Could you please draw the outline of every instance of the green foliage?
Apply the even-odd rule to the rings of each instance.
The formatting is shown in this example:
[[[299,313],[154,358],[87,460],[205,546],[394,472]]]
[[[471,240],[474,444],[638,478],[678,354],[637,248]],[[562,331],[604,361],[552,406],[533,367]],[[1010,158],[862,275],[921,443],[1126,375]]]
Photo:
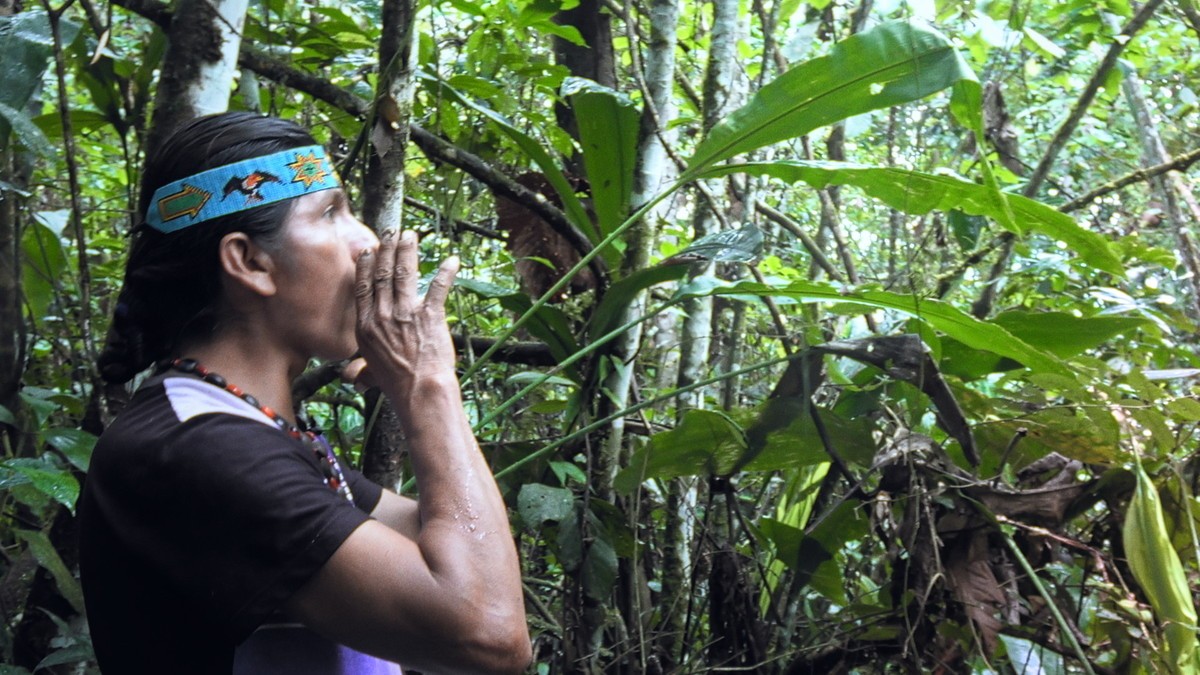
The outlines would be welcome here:
[[[580,142],[600,236],[608,236],[624,219],[627,214],[633,187],[640,114],[637,108],[627,96],[580,78],[568,78],[563,84],[561,95],[570,102],[579,128]],[[618,258],[608,260],[610,267],[620,262]]]
[[[989,217],[1000,223],[1013,222],[1018,233],[1033,231],[1063,242],[1085,262],[1098,269],[1120,276],[1124,274],[1124,267],[1104,238],[1079,226],[1072,218],[1038,202],[1016,195],[1006,195],[1002,201],[996,200],[992,189],[949,174],[935,175],[887,167],[867,166],[836,162],[781,161],[767,164],[746,164],[709,170],[705,175],[722,175],[736,171],[756,175],[766,175],[790,182],[803,181],[816,188],[824,188],[829,185],[851,185],[894,208],[906,213],[922,215],[934,210],[956,210],[972,215]]]
[[[43,10],[32,10],[10,16],[0,16],[0,53],[3,57],[4,67],[0,69],[0,150],[7,146],[10,134],[16,131],[16,138],[25,146],[46,155],[50,147],[44,136],[32,123],[26,110],[40,83],[42,76],[54,51],[54,39],[49,18]],[[60,38],[63,44],[71,44],[80,29],[77,23],[66,21],[59,24]]]
[[[997,324],[979,320],[949,304],[936,300],[915,298],[911,296],[876,290],[848,291],[826,284],[806,282],[794,282],[785,285],[775,286],[751,282],[741,282],[733,284],[716,286],[706,283],[685,289],[685,293],[701,295],[710,294],[747,297],[768,296],[788,299],[801,303],[822,302],[861,306],[898,311],[923,321],[933,328],[975,349],[988,351],[1014,359],[1035,370],[1065,375],[1071,372],[1058,359],[1025,343]]]
[[[1085,658],[1116,673],[1179,667],[1194,650],[1194,599],[1186,581],[1197,572],[1196,503],[1175,473],[1191,478],[1200,410],[1192,283],[1171,224],[1151,217],[1163,204],[1158,188],[1138,182],[1064,214],[1054,207],[1141,166],[1141,125],[1127,111],[1116,70],[1069,140],[1040,196],[1017,194],[1117,31],[1108,18],[1132,16],[1130,2],[874,4],[860,33],[849,30],[860,4],[843,0],[744,7],[737,70],[750,76],[748,99],[704,136],[698,91],[713,36],[708,6],[681,5],[672,118],[663,133],[681,177],[631,214],[652,16],[635,5],[612,14],[617,83],[608,89],[556,63],[551,35],[578,46],[589,41],[559,14],[574,2],[453,0],[418,11],[419,69],[414,121],[510,175],[539,171],[614,275],[594,291],[565,299],[568,278],[539,300],[518,291],[512,252],[487,234],[495,214],[489,191],[448,163],[433,163],[410,148],[404,189],[420,206],[405,216],[424,233],[425,268],[453,248],[467,263],[451,306],[455,335],[542,344],[552,366],[504,363],[499,346],[464,363],[464,398],[518,525],[541,671],[705,671],[728,626],[763,626],[771,649],[757,669],[799,672],[838,652],[852,671],[1071,672],[1087,669],[1063,636],[1077,628]],[[0,408],[0,427],[10,427],[0,464],[2,574],[21,555],[33,556],[64,600],[78,612],[79,587],[51,524],[73,508],[98,430],[109,410],[89,371],[120,281],[147,120],[166,43],[163,33],[119,7],[104,45],[74,5],[61,22],[70,111],[53,106],[49,23],[37,8],[0,21],[0,147],[36,152],[36,169],[28,179],[0,168],[2,196],[20,199],[19,269],[27,361],[19,407]],[[377,1],[297,4],[273,0],[253,7],[244,32],[258,50],[367,101],[375,100],[381,9]],[[1191,150],[1200,113],[1189,77],[1195,69],[1189,25],[1164,14],[1128,43],[1126,71],[1153,90],[1163,144],[1175,155]],[[262,109],[301,120],[337,153],[364,157],[363,121],[297,90],[259,78]],[[825,355],[796,381],[796,355],[836,341],[919,334],[936,372]],[[697,298],[714,302],[709,364],[678,378],[682,308]],[[347,389],[320,393],[308,412],[354,449],[362,445],[363,414]],[[91,646],[73,623],[51,616],[59,635],[42,662],[0,672],[28,672],[87,661]],[[982,456],[976,469],[943,423],[922,377],[943,383]],[[84,242],[69,231],[63,111],[76,141]],[[1001,588],[1013,604],[980,609],[1005,623],[996,635],[972,616],[975,584]],[[738,569],[728,597],[710,595],[719,580],[706,566],[719,546],[736,553]],[[985,523],[974,508],[989,489],[1030,510]],[[983,113],[988,100],[974,72],[1002,88],[1011,128]],[[638,239],[650,242],[651,265],[619,274]],[[989,558],[964,555],[963,531],[988,533]],[[1017,546],[1026,572],[979,582],[969,575],[1017,563]],[[699,237],[691,224],[710,207],[722,226]],[[1009,132],[1019,150],[1015,164],[995,146]],[[9,656],[18,614],[12,614],[0,641]],[[634,382],[627,398],[611,389],[617,372]],[[1047,597],[1077,626],[1047,618]],[[715,263],[713,276],[693,278],[697,261]],[[762,216],[760,202],[787,216],[787,224]],[[697,394],[700,408],[683,410],[682,392]],[[1011,257],[998,256],[1000,235],[1012,241]],[[692,564],[671,579],[673,557]],[[586,182],[564,168],[582,162]],[[558,123],[573,115],[577,138]],[[47,614],[24,606],[20,621]],[[1152,473],[1126,468],[1138,456]],[[995,302],[975,315],[985,291]]]
[[[961,80],[974,80],[975,76],[948,40],[936,31],[906,21],[883,24],[839,43],[827,55],[792,68],[756,93],[747,104],[712,129],[690,158],[686,177],[696,177],[713,164],[770,144],[802,135],[820,127],[863,113],[917,100],[953,85]]]
[[[1135,469],[1137,485],[1126,516],[1122,533],[1130,567],[1135,577],[1148,596],[1157,618],[1163,624],[1169,652],[1166,656],[1165,664],[1171,672],[1183,674],[1197,672],[1196,611],[1188,581],[1179,558],[1167,534],[1158,490],[1139,462]]]

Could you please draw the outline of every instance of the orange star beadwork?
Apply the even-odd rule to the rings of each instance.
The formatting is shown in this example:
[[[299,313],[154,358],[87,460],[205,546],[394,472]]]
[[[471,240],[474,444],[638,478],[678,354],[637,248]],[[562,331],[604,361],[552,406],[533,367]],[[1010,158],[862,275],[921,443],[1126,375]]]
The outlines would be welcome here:
[[[287,165],[294,173],[293,182],[303,182],[306,189],[311,188],[314,183],[323,182],[330,172],[325,168],[323,159],[316,157],[315,153],[304,154],[296,153],[296,161]]]

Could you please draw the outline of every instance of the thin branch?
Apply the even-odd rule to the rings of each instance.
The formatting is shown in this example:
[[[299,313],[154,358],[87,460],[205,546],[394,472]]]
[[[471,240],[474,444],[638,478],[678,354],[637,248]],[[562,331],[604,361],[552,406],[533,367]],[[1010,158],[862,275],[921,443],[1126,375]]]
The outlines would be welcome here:
[[[1074,132],[1100,88],[1106,82],[1109,71],[1115,66],[1120,55],[1124,49],[1132,40],[1133,35],[1147,23],[1157,8],[1162,4],[1163,0],[1149,0],[1138,11],[1115,38],[1076,104],[1057,131],[1026,185],[1023,194],[1028,197],[1034,196],[1049,173],[1055,160],[1069,138]]]
[[[87,250],[87,244],[82,220],[83,208],[80,198],[81,192],[76,148],[67,86],[67,72],[59,26],[62,12],[68,7],[68,3],[58,10],[52,10],[48,0],[42,0],[49,17],[54,44],[54,58],[57,81],[57,94],[71,204],[70,219],[77,250],[78,281],[80,294],[78,311],[84,360],[87,365],[86,369],[94,389],[93,395],[98,396],[98,379],[92,366],[95,362],[92,340],[91,307],[91,273]]]
[[[840,281],[844,278],[839,271],[826,257],[817,242],[796,222],[784,214],[760,200],[756,204],[756,209],[769,219],[798,238],[802,244],[809,253],[813,260],[831,279]]]
[[[490,239],[502,240],[506,238],[499,232],[490,228],[446,215],[436,208],[408,196],[404,196],[404,201],[406,205],[431,217],[438,221],[451,224],[456,232],[471,232]]]
[[[1103,196],[1132,184],[1148,181],[1158,176],[1171,171],[1185,171],[1200,160],[1200,147],[1177,157],[1170,161],[1149,167],[1136,170],[1126,175],[1111,181],[1081,196],[1071,200],[1058,207],[1059,211],[1067,213],[1077,210]]]

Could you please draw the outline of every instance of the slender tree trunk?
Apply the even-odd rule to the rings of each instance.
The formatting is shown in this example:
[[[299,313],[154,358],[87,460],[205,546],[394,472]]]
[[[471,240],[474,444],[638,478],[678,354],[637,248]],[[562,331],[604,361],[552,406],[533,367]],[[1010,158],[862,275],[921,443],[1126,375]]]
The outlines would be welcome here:
[[[413,34],[416,6],[412,0],[385,0],[383,6],[383,36],[380,47],[380,78],[374,109],[371,134],[372,149],[365,178],[363,212],[365,221],[379,232],[400,229],[403,214],[404,194],[404,166],[413,95],[413,71],[415,56]],[[408,449],[399,421],[390,403],[380,395],[368,396],[368,410],[378,412],[364,448],[364,474],[380,484],[398,491],[403,480],[401,459]]]
[[[703,88],[703,124],[705,133],[737,105],[738,90],[735,84],[738,72],[736,49],[739,37],[738,4],[735,0],[713,0],[714,15],[709,54]],[[685,316],[681,340],[680,367],[677,386],[681,388],[701,380],[707,367],[710,348],[712,317],[712,298],[705,297],[688,300],[683,305]],[[703,206],[696,209],[692,224],[694,238],[699,238],[710,234],[717,226],[716,204],[709,204],[710,209]],[[679,411],[703,406],[705,393],[701,388],[679,396]],[[712,264],[699,264],[689,274],[689,279],[712,275]]]
[[[631,204],[631,209],[639,208],[655,196],[674,175],[674,164],[669,160],[667,144],[672,143],[676,133],[667,128],[674,116],[673,88],[678,11],[677,0],[653,0],[650,9],[650,38],[643,56],[640,83],[644,98]],[[618,594],[627,633],[636,637],[637,649],[627,661],[623,671],[640,673],[661,668],[646,638],[647,628],[644,620],[652,614],[645,571],[638,549],[633,557],[619,559]],[[610,412],[627,407],[631,387],[638,374],[636,358],[640,352],[643,335],[642,324],[637,324],[618,339],[610,356],[613,366],[603,386],[609,395],[603,401]],[[659,219],[666,217],[665,207],[660,206],[648,213],[630,232],[621,276],[649,267]],[[619,416],[609,427],[602,452],[606,468],[598,498],[607,492],[617,468],[626,464],[625,419]],[[646,292],[634,297],[622,313],[621,324],[640,318],[647,311]],[[642,503],[634,499],[619,501],[630,517],[630,526],[636,531],[642,524],[638,513]],[[636,43],[634,32],[630,26],[630,43]]]
[[[683,537],[683,533],[694,533],[695,507],[700,498],[698,484],[688,485],[680,481],[672,481],[668,498],[666,527],[668,535],[661,607],[674,611],[665,615],[660,630],[660,651],[668,660],[665,665],[672,667],[685,665],[686,636],[694,616],[688,617],[704,605],[694,596],[695,588],[691,588],[693,536]],[[738,0],[713,0],[713,25],[702,93],[703,126],[706,133],[727,114],[739,105],[741,96],[737,46],[741,33]],[[681,332],[681,350],[677,386],[682,388],[703,379],[708,369],[713,321],[713,303],[711,298],[695,298],[683,304],[685,316]],[[693,236],[697,238],[710,234],[717,226],[716,201],[701,200],[692,220]],[[698,389],[677,398],[677,419],[689,408],[704,407],[705,390]],[[713,264],[696,265],[689,275],[689,279],[713,275]],[[723,513],[724,507],[715,507],[716,511]],[[713,529],[724,531],[719,525]]]
[[[12,187],[0,189],[0,404],[14,414],[18,412],[19,399],[17,395],[23,371],[25,336],[25,328],[21,300],[23,291],[22,286],[20,250],[21,231],[18,205],[19,193],[28,183],[29,169],[13,149],[14,143],[0,144],[0,180]],[[0,423],[0,442],[6,433],[11,448],[18,444],[17,429]],[[16,11],[14,3],[0,1],[0,17],[13,15]]]
[[[620,671],[630,663],[627,659],[605,664],[600,647],[605,641],[605,632],[613,628],[624,633],[625,625],[618,620],[611,620],[608,608],[584,591],[585,565],[565,578],[564,611],[564,648],[567,666],[574,672],[594,673]],[[586,44],[578,45],[557,37],[553,40],[556,63],[566,67],[573,76],[589,79],[609,88],[617,87],[611,16],[601,0],[581,0],[577,6],[559,13],[554,19],[556,23],[575,28]],[[597,444],[589,444],[588,487],[584,499],[585,508],[579,524],[584,542],[583,557],[588,558],[591,543],[587,505],[592,498],[612,502],[612,479],[618,466],[619,442],[615,447],[603,438]],[[578,139],[578,126],[571,108],[559,101],[555,106],[556,119],[561,128]],[[578,154],[566,161],[566,174],[583,176],[582,155]],[[614,403],[605,400],[588,412],[598,412]],[[627,579],[620,582],[627,591],[631,582]],[[588,386],[599,387],[601,383],[592,383]],[[612,640],[617,643],[625,636]]]
[[[151,128],[147,141],[147,153],[152,153],[173,130],[194,117],[226,111],[232,90],[248,0],[179,0],[168,33],[169,43],[159,80]]]
[[[1187,273],[1189,283],[1187,291],[1191,298],[1188,304],[1194,320],[1200,320],[1200,263],[1195,242],[1190,232],[1197,232],[1200,225],[1200,209],[1190,188],[1176,170],[1150,180],[1152,188],[1161,195],[1168,224],[1176,241],[1178,255]],[[1147,167],[1165,163],[1171,160],[1160,137],[1157,120],[1153,116],[1140,80],[1131,67],[1125,70],[1122,82],[1122,89],[1133,113],[1142,147],[1143,163]]]

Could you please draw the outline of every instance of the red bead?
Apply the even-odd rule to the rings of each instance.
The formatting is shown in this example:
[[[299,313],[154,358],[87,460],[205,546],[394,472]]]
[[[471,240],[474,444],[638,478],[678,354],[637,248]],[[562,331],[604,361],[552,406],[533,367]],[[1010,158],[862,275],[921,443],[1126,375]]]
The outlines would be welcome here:
[[[261,406],[260,410],[269,417],[275,420],[278,416],[274,410],[268,406]]]
[[[237,386],[232,384],[228,384],[226,388],[231,393],[239,397],[243,396],[243,391]]]

